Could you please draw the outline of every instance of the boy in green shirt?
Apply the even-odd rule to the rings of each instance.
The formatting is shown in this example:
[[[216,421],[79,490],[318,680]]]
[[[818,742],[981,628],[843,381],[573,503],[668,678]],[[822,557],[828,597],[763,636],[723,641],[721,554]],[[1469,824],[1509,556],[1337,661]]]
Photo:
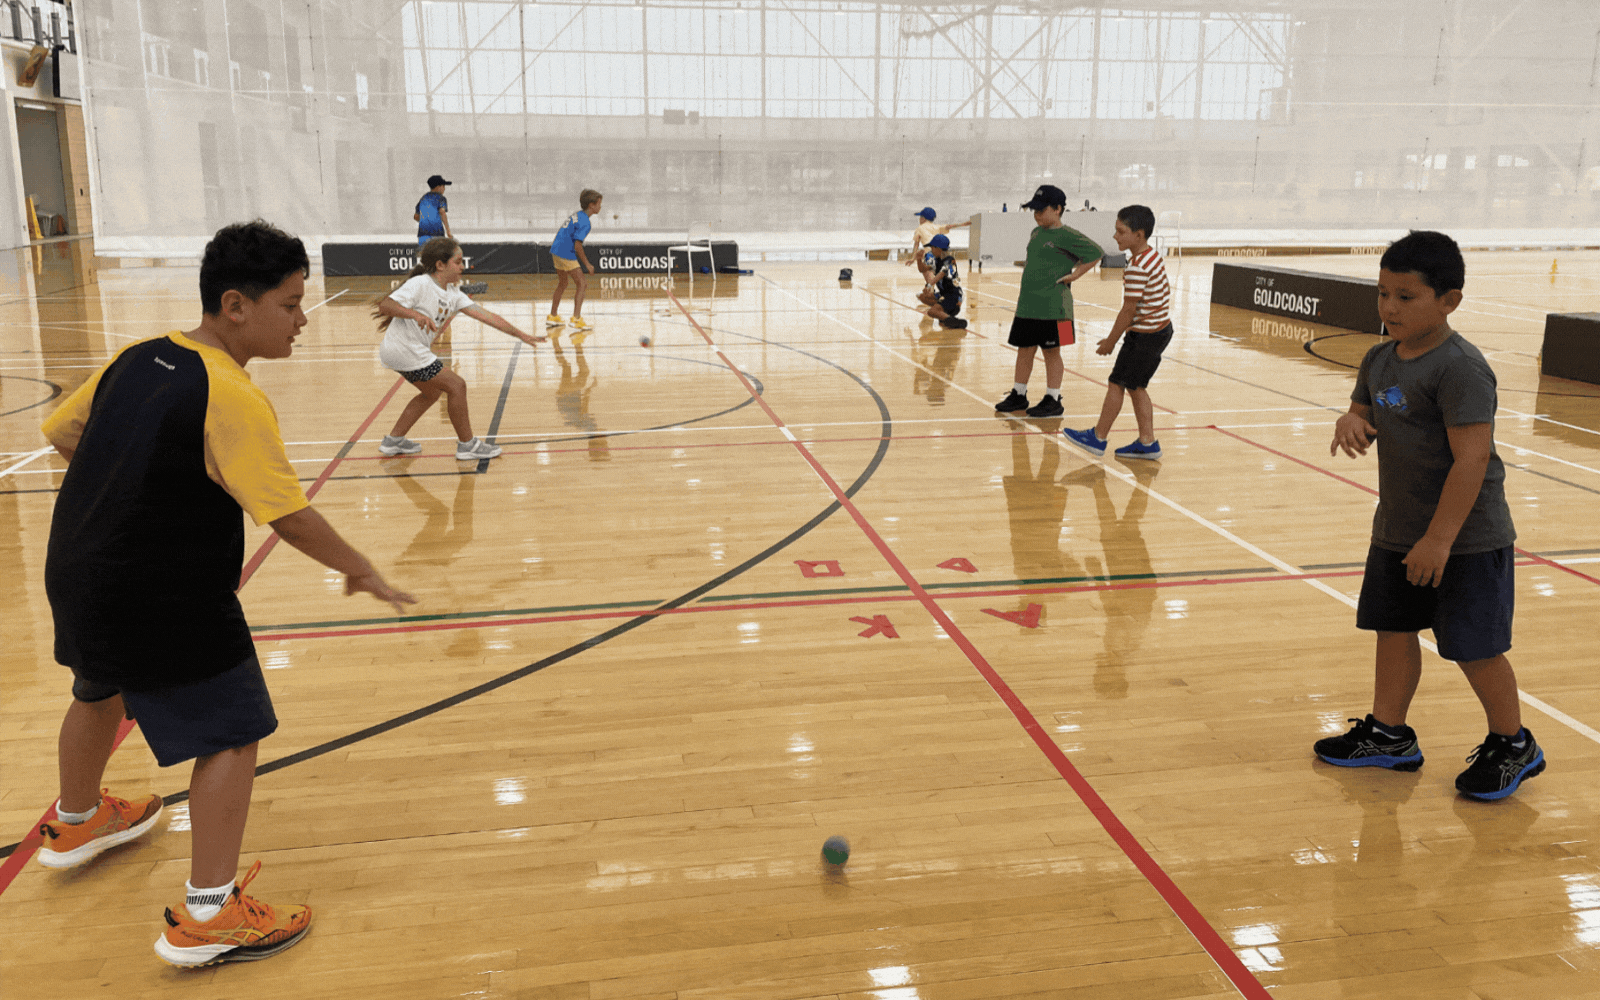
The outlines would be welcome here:
[[[1018,349],[1013,389],[995,408],[1003,413],[1025,410],[1028,417],[1056,417],[1064,412],[1059,396],[1064,367],[1058,349],[1075,342],[1071,282],[1091,270],[1100,260],[1103,252],[1096,242],[1060,222],[1066,199],[1063,190],[1051,185],[1041,185],[1023,208],[1033,210],[1037,227],[1030,236],[1015,315],[1008,342]],[[1026,393],[1036,350],[1043,348],[1047,380],[1046,396],[1037,406],[1029,407]]]

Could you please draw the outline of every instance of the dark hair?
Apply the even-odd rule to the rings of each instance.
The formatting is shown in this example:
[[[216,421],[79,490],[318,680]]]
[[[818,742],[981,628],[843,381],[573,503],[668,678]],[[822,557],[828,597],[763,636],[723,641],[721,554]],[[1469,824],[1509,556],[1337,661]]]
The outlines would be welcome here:
[[[1141,231],[1147,241],[1153,233],[1155,225],[1155,216],[1152,210],[1144,205],[1128,205],[1117,212],[1117,219],[1122,222],[1132,231]]]
[[[259,218],[247,223],[236,223],[218,230],[206,245],[200,269],[200,289],[204,314],[215,315],[221,314],[223,294],[230,290],[236,290],[253,301],[280,285],[293,272],[309,277],[309,260],[303,242]]]
[[[1455,241],[1444,233],[1412,230],[1404,237],[1390,244],[1380,260],[1380,268],[1388,271],[1416,273],[1437,295],[1464,288],[1465,265],[1463,257]]]
[[[459,242],[450,237],[439,236],[429,239],[420,249],[417,262],[401,282],[419,275],[433,274],[439,264],[447,262],[461,249]],[[383,314],[378,310],[377,305],[390,296],[387,292],[372,300],[372,317],[378,321],[378,329],[385,332],[394,317]]]
[[[580,208],[586,210],[590,204],[600,201],[603,197],[602,193],[593,189],[584,189],[580,194]]]

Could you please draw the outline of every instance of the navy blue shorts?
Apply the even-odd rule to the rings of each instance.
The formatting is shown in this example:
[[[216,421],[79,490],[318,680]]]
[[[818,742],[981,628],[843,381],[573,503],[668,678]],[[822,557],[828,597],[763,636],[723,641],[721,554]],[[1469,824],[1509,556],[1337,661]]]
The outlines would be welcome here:
[[[1409,634],[1432,628],[1441,657],[1460,663],[1486,660],[1507,652],[1511,647],[1514,600],[1514,550],[1511,546],[1489,552],[1453,555],[1448,559],[1440,587],[1411,585],[1406,579],[1405,554],[1370,546],[1357,612],[1358,629]]]
[[[1151,332],[1126,332],[1108,382],[1127,390],[1146,388],[1160,364],[1162,353],[1172,338],[1173,326],[1169,323],[1160,330]]]
[[[74,673],[73,696],[77,700],[91,704],[122,694],[126,716],[135,720],[161,767],[167,767],[198,757],[247,746],[273,734],[278,724],[258,659],[254,656],[221,674],[173,687],[135,691],[99,682]]]
[[[939,297],[937,300],[938,307],[945,312],[947,316],[954,317],[958,315],[962,306],[962,297],[958,296],[949,296],[947,297]]]

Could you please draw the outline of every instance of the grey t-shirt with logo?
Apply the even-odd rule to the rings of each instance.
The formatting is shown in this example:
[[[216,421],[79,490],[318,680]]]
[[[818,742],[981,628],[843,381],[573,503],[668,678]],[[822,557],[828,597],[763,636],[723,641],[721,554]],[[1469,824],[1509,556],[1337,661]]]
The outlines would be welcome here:
[[[1371,348],[1362,361],[1351,401],[1372,408],[1371,423],[1378,429],[1379,501],[1373,520],[1373,545],[1393,551],[1407,552],[1426,534],[1454,460],[1446,428],[1488,422],[1492,435],[1497,403],[1497,385],[1494,373],[1479,350],[1454,332],[1439,346],[1417,358],[1403,359],[1397,355],[1398,342],[1386,341]],[[1451,549],[1452,554],[1482,553],[1511,545],[1516,536],[1503,488],[1505,468],[1491,441],[1491,455],[1478,496]]]

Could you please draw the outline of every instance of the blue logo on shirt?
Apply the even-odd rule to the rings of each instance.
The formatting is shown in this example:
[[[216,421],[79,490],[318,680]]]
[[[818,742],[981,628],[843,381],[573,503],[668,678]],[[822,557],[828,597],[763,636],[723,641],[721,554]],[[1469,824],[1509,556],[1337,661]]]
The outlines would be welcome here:
[[[1398,386],[1393,386],[1378,394],[1375,398],[1375,402],[1379,407],[1393,409],[1403,413],[1407,411],[1408,407],[1404,394]]]

